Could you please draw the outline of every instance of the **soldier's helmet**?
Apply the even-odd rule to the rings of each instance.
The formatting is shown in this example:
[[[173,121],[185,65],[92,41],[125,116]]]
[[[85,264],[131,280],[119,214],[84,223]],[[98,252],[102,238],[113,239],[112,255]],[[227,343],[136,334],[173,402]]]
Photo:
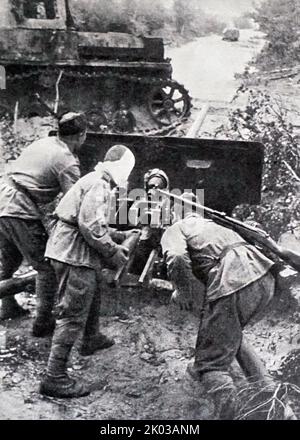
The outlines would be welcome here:
[[[155,188],[164,189],[168,190],[169,188],[169,179],[167,175],[163,170],[156,168],[155,169],[151,169],[146,172],[144,176],[144,188],[147,192],[152,189]]]

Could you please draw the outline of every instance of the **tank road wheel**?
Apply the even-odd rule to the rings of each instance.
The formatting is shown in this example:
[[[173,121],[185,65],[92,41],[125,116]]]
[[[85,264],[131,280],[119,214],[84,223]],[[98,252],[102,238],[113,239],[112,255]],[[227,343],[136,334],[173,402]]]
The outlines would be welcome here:
[[[191,101],[187,91],[184,87],[177,83],[172,81],[164,81],[161,85],[152,87],[148,97],[148,109],[152,118],[161,125],[170,125],[180,120],[189,115],[191,105]]]

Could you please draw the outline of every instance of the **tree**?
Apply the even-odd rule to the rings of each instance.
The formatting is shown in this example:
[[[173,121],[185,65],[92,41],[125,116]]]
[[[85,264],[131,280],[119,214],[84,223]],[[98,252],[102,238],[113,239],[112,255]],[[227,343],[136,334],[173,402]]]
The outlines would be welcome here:
[[[268,64],[272,68],[280,63],[291,65],[295,64],[300,61],[300,52],[299,47],[300,35],[299,31],[300,13],[300,0],[267,0],[258,7],[252,16],[259,25],[261,31],[265,33],[268,44],[265,48],[259,60]]]
[[[225,24],[221,22],[218,18],[213,15],[205,13],[201,7],[199,0],[191,0],[187,1],[183,0],[174,0],[173,6],[175,26],[178,33],[182,35],[187,35],[202,36],[211,33],[219,33],[225,28]]]
[[[243,205],[235,209],[235,213],[242,219],[249,217],[261,224],[276,238],[295,222],[300,223],[300,159],[299,136],[290,121],[290,111],[285,108],[285,104],[280,98],[274,97],[263,91],[250,90],[243,85],[236,96],[236,100],[240,93],[245,93],[249,96],[245,107],[235,109],[230,112],[227,123],[219,127],[215,132],[215,136],[231,139],[262,142],[264,146],[264,168],[262,186],[262,200],[260,205],[255,206]]]

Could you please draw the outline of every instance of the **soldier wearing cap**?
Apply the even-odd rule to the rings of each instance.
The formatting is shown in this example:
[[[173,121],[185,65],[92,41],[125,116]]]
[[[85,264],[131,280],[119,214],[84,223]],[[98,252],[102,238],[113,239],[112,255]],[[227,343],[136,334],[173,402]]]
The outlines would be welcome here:
[[[23,258],[37,270],[36,286],[37,298],[37,312],[33,327],[33,336],[45,336],[53,332],[54,326],[54,320],[52,316],[52,308],[56,284],[54,272],[48,261],[43,257],[47,240],[47,233],[41,220],[42,216],[40,207],[53,201],[61,191],[64,195],[80,177],[79,161],[77,155],[86,137],[86,121],[84,116],[78,113],[68,112],[61,116],[58,125],[58,135],[45,138],[34,142],[25,149],[13,164],[9,172],[2,179],[0,185],[0,280],[9,279],[22,263]],[[12,296],[3,299],[2,304],[0,318],[5,319],[17,317],[27,313]]]
[[[85,384],[68,376],[67,371],[67,362],[72,348],[79,335],[83,333],[82,344],[80,348],[80,355],[92,355],[95,351],[109,347],[114,344],[113,340],[99,332],[99,317],[101,294],[103,264],[113,269],[119,269],[127,260],[127,249],[121,244],[131,232],[122,232],[114,230],[108,226],[110,214],[112,190],[116,187],[124,187],[135,163],[135,157],[129,149],[122,145],[115,145],[108,150],[103,163],[99,163],[94,171],[81,178],[62,199],[58,205],[56,211],[58,221],[52,231],[48,242],[45,255],[50,259],[56,273],[58,281],[58,303],[55,308],[56,324],[46,374],[41,383],[40,392],[46,395],[58,397],[78,397],[90,393]]]

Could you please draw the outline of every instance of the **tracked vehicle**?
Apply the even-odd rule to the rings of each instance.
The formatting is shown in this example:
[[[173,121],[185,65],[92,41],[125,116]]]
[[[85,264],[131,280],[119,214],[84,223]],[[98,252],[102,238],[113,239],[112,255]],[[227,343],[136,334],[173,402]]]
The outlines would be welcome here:
[[[45,102],[60,113],[70,108],[85,112],[89,121],[90,131],[128,132],[148,130],[176,125],[189,114],[191,103],[187,90],[181,85],[172,79],[172,70],[170,60],[164,58],[164,47],[162,38],[139,37],[123,32],[86,32],[78,31],[69,6],[69,0],[1,0],[0,9],[0,65],[4,66],[6,71],[6,90],[0,90],[0,117],[21,117],[44,116],[47,112],[34,97],[37,92]]]

